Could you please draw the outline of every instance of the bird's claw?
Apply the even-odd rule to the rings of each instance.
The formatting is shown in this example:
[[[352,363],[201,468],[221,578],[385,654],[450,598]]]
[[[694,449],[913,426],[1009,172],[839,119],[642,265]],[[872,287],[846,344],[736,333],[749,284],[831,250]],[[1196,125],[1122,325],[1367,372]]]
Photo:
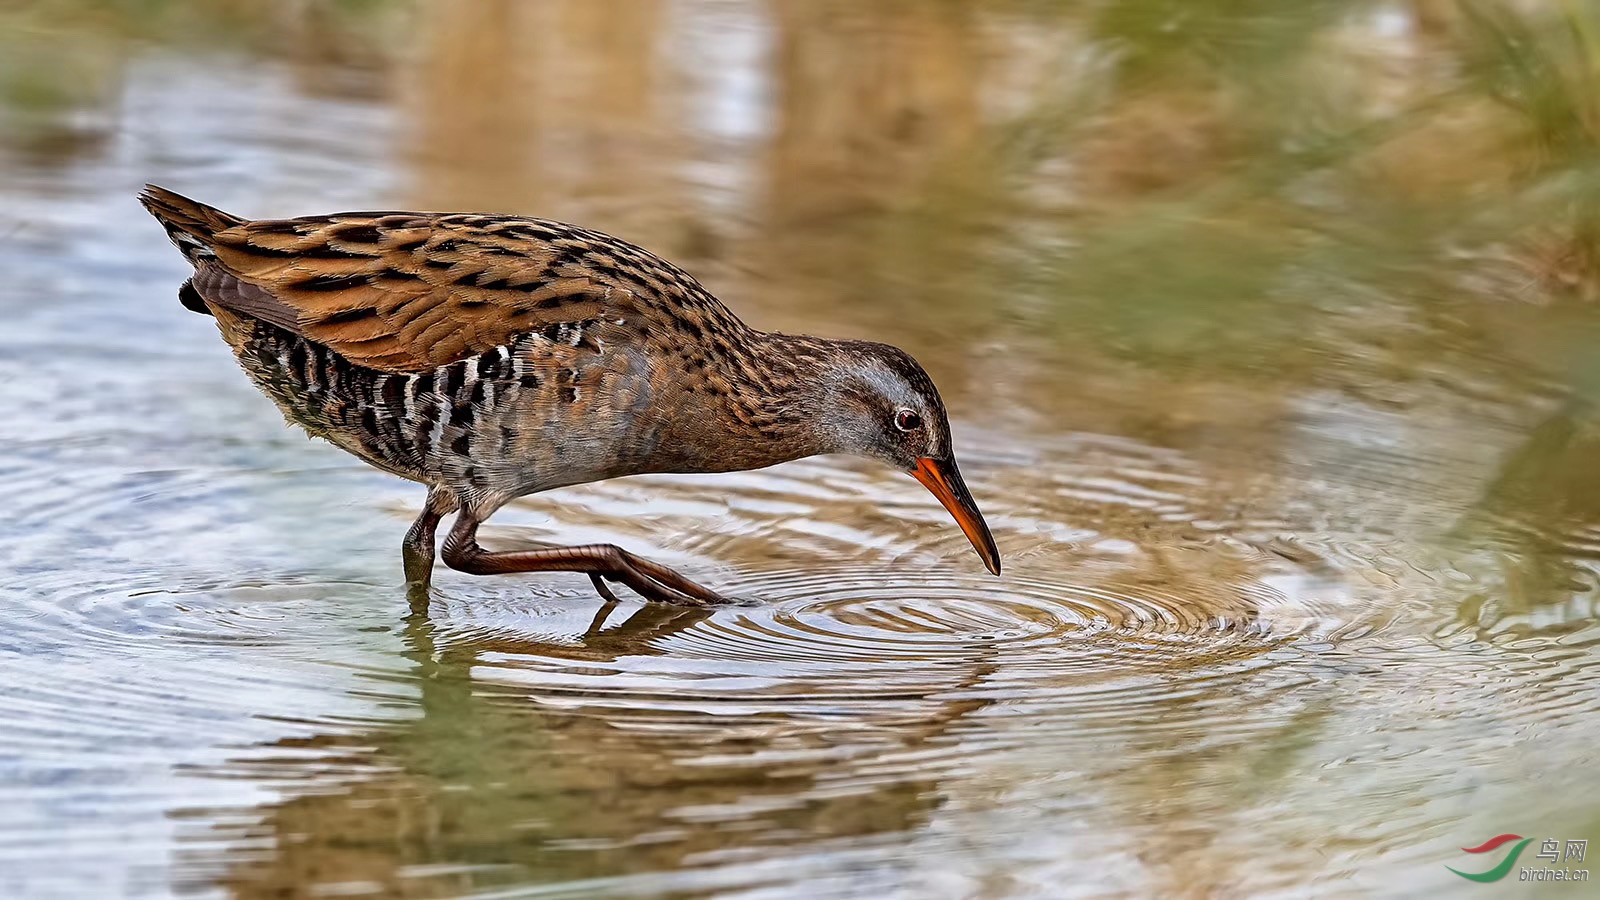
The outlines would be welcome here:
[[[607,601],[618,602],[616,597],[604,582],[611,581],[622,583],[648,601],[691,607],[707,607],[737,605],[754,605],[747,601],[725,597],[685,577],[669,568],[625,552],[622,564],[614,570],[601,573],[591,573],[590,578],[597,592]]]

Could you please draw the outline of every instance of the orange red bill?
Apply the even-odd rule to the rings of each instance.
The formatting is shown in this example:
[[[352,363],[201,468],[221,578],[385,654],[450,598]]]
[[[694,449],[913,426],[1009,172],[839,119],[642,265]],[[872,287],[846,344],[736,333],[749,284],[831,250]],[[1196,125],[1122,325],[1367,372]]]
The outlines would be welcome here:
[[[922,457],[910,473],[936,497],[953,517],[991,573],[997,575],[1001,572],[1000,556],[988,527],[970,494],[953,460],[943,461]]]

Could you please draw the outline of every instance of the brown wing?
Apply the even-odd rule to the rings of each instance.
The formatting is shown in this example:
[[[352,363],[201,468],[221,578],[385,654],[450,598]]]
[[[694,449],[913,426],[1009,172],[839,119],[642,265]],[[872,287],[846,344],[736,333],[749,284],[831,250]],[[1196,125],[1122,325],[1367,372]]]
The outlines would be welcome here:
[[[391,372],[421,371],[508,343],[513,336],[554,324],[581,321],[633,302],[636,291],[674,291],[694,281],[641,249],[601,234],[546,220],[509,217],[396,212],[349,213],[284,220],[246,221],[152,185],[140,197],[196,267],[195,290],[208,302],[269,321],[329,347],[356,363]]]

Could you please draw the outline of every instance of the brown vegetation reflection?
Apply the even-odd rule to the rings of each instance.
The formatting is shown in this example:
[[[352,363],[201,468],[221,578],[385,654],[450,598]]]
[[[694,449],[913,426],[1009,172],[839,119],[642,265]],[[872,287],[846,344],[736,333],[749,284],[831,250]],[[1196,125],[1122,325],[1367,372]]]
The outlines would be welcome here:
[[[730,859],[791,834],[822,842],[914,829],[933,803],[932,781],[914,778],[887,779],[874,791],[828,792],[816,783],[832,767],[830,759],[761,761],[761,748],[782,723],[686,712],[583,702],[581,696],[533,695],[473,677],[486,656],[570,659],[575,664],[663,654],[662,643],[707,618],[710,612],[653,605],[625,611],[612,623],[613,605],[602,606],[589,629],[573,643],[494,638],[437,644],[424,595],[403,627],[407,656],[417,668],[400,683],[418,688],[416,716],[391,727],[282,744],[289,758],[313,751],[325,772],[346,766],[360,774],[262,810],[264,815],[248,824],[214,831],[212,839],[276,848],[258,858],[243,852],[220,881],[235,897],[301,897],[311,890],[393,897],[443,896],[515,883],[553,883],[681,870],[695,857]],[[885,731],[885,740],[899,747],[935,736],[974,704],[954,700],[947,711],[909,731]],[[859,722],[809,729],[803,740],[814,745],[861,740]],[[295,776],[301,763],[287,760],[284,773],[272,762],[249,765],[256,777]]]

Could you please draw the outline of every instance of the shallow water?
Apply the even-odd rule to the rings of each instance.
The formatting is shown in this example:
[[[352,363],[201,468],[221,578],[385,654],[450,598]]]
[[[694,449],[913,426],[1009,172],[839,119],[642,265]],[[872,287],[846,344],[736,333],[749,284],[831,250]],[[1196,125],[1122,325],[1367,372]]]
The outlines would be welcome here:
[[[1109,126],[1059,138],[1070,164],[1004,170],[1064,57],[1068,97],[1109,90],[1137,124],[1140,103],[1173,113],[1173,85],[1129,87],[1086,59],[1138,59],[1103,30],[1152,4],[1111,4],[1102,19],[1019,4],[473,3],[442,5],[47,4],[7,15],[0,181],[0,490],[0,805],[0,894],[8,896],[917,896],[1382,895],[1483,890],[1444,868],[1487,869],[1458,850],[1504,832],[1561,840],[1598,836],[1600,424],[1591,407],[1597,307],[1551,292],[1506,296],[1477,268],[1439,288],[1405,265],[1254,258],[1259,239],[1213,220],[1172,240],[1140,231],[1129,261],[1094,238],[1162,203],[1238,183],[1174,131],[1208,124]],[[397,547],[421,494],[290,428],[239,372],[210,322],[174,302],[185,266],[132,197],[146,180],[258,217],[358,208],[486,208],[563,218],[617,233],[684,263],[753,325],[893,341],[919,356],[946,393],[963,469],[1005,556],[1006,576],[990,578],[945,513],[908,477],[829,457],[731,476],[630,478],[522,499],[484,528],[486,543],[615,541],[760,605],[707,611],[599,601],[579,575],[472,578],[445,571],[415,609],[403,586]],[[1358,17],[1306,26],[1368,36],[1401,61],[1431,52],[1425,6],[1373,4]],[[1353,229],[1367,212],[1345,204],[1320,213]],[[1198,185],[1171,186],[1169,166],[1202,170]]]

